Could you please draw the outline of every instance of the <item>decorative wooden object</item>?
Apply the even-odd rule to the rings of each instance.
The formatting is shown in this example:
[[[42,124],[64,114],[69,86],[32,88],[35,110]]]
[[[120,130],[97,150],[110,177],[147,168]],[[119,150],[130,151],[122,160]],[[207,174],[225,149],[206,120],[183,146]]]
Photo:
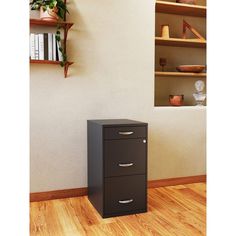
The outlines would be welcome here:
[[[162,25],[161,28],[161,37],[164,38],[170,38],[169,29],[169,25]]]
[[[162,1],[158,0],[157,2],[156,0],[156,12],[162,13],[173,14],[181,15],[186,16],[202,17],[206,17],[206,6],[193,5],[185,4],[181,4],[173,2]]]
[[[186,39],[186,32],[188,28],[198,39],[199,39],[203,41],[205,41],[205,38],[194,28],[184,20],[183,21],[183,39]]]

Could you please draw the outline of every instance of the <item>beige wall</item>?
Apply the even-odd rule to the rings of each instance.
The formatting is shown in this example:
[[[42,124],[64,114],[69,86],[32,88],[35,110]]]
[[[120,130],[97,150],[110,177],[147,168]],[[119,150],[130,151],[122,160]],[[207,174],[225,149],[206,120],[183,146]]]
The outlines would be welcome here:
[[[76,0],[70,0],[69,8],[71,13],[67,19],[76,23],[69,34],[68,43],[68,55],[75,63],[69,70],[69,78],[64,80],[62,68],[56,66],[44,65],[31,65],[30,77],[31,81],[31,192],[82,187],[87,186],[87,169],[86,120],[104,118],[127,118],[149,122],[149,143],[148,168],[149,179],[156,179],[205,174],[205,108],[188,107],[176,108],[154,108],[154,35],[155,27],[154,0],[124,0],[114,1],[102,0],[98,1]]]

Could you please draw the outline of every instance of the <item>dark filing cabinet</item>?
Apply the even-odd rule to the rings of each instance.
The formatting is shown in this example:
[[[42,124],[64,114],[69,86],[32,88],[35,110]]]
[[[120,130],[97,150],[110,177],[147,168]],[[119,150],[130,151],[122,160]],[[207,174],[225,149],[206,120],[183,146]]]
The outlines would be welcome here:
[[[88,197],[90,201],[103,218],[114,216],[139,213],[147,211],[147,130],[148,126],[147,123],[124,119],[109,119],[107,120],[88,120],[87,124],[88,132]]]

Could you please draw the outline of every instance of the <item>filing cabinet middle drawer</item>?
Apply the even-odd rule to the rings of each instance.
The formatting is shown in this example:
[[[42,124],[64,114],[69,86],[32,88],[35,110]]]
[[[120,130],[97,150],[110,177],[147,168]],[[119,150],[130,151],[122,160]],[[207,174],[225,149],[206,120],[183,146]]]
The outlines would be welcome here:
[[[104,171],[105,177],[120,176],[125,175],[142,174],[146,174],[146,160],[147,140],[144,138],[140,138],[136,139],[132,139],[110,140],[104,140]]]

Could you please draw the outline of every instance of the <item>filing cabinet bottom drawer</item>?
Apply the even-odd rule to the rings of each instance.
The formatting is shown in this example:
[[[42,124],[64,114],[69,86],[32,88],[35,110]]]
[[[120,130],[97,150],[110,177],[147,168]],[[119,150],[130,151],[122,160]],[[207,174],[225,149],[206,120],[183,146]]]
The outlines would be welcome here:
[[[135,175],[131,176],[127,176],[117,177],[105,178],[104,195],[104,215],[107,216],[114,215],[112,216],[123,214],[121,215],[141,212],[145,212],[147,207],[147,202],[146,175]]]

